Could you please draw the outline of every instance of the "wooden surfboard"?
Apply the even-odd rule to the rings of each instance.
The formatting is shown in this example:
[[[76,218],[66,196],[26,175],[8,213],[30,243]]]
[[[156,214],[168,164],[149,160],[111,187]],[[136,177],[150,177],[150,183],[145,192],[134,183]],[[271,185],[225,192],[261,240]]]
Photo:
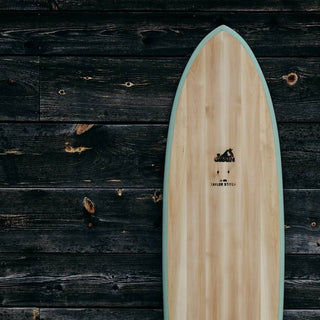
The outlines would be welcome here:
[[[179,84],[175,98],[168,133],[165,169],[163,223],[163,268],[164,320],[281,320],[283,311],[284,242],[283,201],[281,163],[277,127],[272,103],[265,79],[254,55],[244,40],[233,30],[225,26],[220,26],[203,39],[189,60]]]

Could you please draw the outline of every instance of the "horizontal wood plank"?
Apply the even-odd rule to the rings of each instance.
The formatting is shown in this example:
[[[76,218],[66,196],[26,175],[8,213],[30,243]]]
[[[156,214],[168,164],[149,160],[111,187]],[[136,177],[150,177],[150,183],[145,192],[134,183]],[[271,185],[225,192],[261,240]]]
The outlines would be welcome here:
[[[93,0],[26,0],[22,1],[16,0],[12,1],[0,0],[0,10],[71,10],[75,11],[90,10],[141,10],[145,11],[164,10],[174,10],[193,11],[197,10],[208,11],[226,11],[228,10],[239,11],[311,11],[320,10],[320,6],[318,1],[312,0],[299,1],[297,0],[285,1],[271,0],[267,2],[260,0],[254,2],[246,1],[237,2],[230,0],[218,1],[220,0],[201,0],[197,1],[187,0],[164,0],[151,2],[147,0],[142,0],[138,1],[132,0],[105,1]]]
[[[158,187],[162,186],[162,177],[164,153],[167,131],[167,126],[159,125],[150,126],[140,125],[130,125],[112,126],[99,125],[95,126],[81,135],[76,134],[77,125],[35,124],[1,124],[0,129],[0,185],[5,186],[47,185],[58,186],[64,185],[75,186],[154,186]]]
[[[91,307],[151,307],[162,308],[161,261],[161,255],[114,255],[92,254],[88,255],[82,254],[14,254],[0,254],[2,267],[0,271],[1,306],[25,306],[52,307],[56,306],[63,307],[81,307],[86,306]],[[319,280],[293,280],[287,279],[285,283],[285,308],[314,308],[318,307],[319,287]],[[294,264],[286,267],[292,269],[298,267]]]
[[[40,92],[41,98],[40,119],[47,121],[81,121],[104,122],[168,122],[176,89],[181,75],[187,62],[187,58],[119,58],[97,57],[42,57],[40,61]],[[320,96],[318,88],[320,84],[320,68],[317,58],[260,58],[259,61],[269,86],[275,109],[277,120],[282,122],[295,121],[320,121],[320,113],[318,103]],[[287,75],[294,72],[298,77],[298,82],[294,85],[290,85],[285,79]]]
[[[284,320],[316,320],[320,318],[320,310],[300,310],[294,309],[292,310],[284,310]]]
[[[36,57],[2,57],[0,60],[0,121],[37,121],[39,118],[39,59]]]
[[[76,15],[72,12],[31,12],[27,14],[20,12],[7,13],[3,10],[0,14],[0,27],[3,31],[0,36],[0,54],[59,55],[107,55],[180,56],[189,55],[204,36],[221,24],[225,24],[236,30],[248,43],[253,50],[256,56],[320,56],[320,44],[319,13],[286,13],[282,12],[270,14],[265,12],[248,14],[244,12],[216,12],[208,13],[166,12],[162,13],[156,12],[152,14],[141,12],[80,12]]]
[[[52,57],[41,58],[40,83],[40,110],[41,120],[48,121],[82,121],[105,122],[168,122],[174,96],[179,79],[187,60],[186,58],[122,58],[92,57]],[[259,58],[260,62],[270,88],[278,121],[320,121],[320,114],[318,106],[320,75],[319,65],[315,58]],[[0,121],[38,121],[39,103],[39,62],[37,57],[4,57],[0,64]],[[284,77],[294,71],[298,76],[298,82],[290,87]]]
[[[108,253],[161,253],[162,190],[150,189],[86,189],[22,189],[0,189],[2,197],[0,204],[0,252],[48,252],[55,253],[59,252]],[[306,253],[319,254],[320,250],[319,226],[320,218],[318,211],[318,200],[320,196],[320,190],[285,190],[285,219],[286,225],[285,234],[286,254]],[[296,263],[295,268],[286,270],[291,279],[303,279],[308,280],[318,279],[318,271],[317,256],[312,256],[305,260],[303,255],[292,257],[289,254],[288,259]],[[91,219],[83,214],[83,197],[87,197],[95,203],[96,209],[95,218]],[[90,229],[88,225],[92,220],[93,225]],[[302,273],[309,277],[303,278]]]
[[[78,308],[41,308],[40,311],[36,308],[0,308],[0,320],[29,320],[33,318],[34,312],[41,312],[41,319],[46,320],[85,320],[89,319],[102,320],[108,319],[109,320],[135,320],[138,318],[142,320],[163,320],[163,313],[161,309],[146,309],[138,308],[140,309],[126,308]],[[320,310],[284,310],[284,320],[318,320],[320,316]]]
[[[218,0],[202,0],[198,1],[186,0],[164,0],[151,2],[146,0],[139,1],[131,0],[123,0],[114,2],[94,0],[74,0],[70,1],[56,0],[57,8],[59,10],[187,10],[199,10],[226,11],[230,10],[241,11],[269,10],[282,11],[304,11],[319,10],[320,6],[318,2],[313,0],[307,0],[302,3],[296,0],[292,1],[285,1],[271,0],[266,3],[261,0],[256,1],[253,3],[247,0],[241,2],[229,0],[220,1]]]
[[[298,308],[316,308],[319,306],[320,298],[320,281],[306,280],[287,280],[285,283],[285,301],[284,306],[289,309]]]
[[[33,306],[34,302],[39,306],[102,306],[107,307],[134,306],[138,307],[149,306],[160,306],[161,300],[161,260],[159,255],[145,255],[141,256],[135,255],[71,255],[11,255],[1,257],[2,266],[0,279],[1,301],[3,306]]]
[[[33,190],[2,190],[3,196],[0,207],[0,233],[1,251],[9,252],[117,252],[141,253],[146,252],[160,253],[161,249],[161,234],[162,208],[161,193],[153,189],[141,190],[131,189],[122,189],[120,197],[117,190],[94,190],[90,189],[70,190],[65,189]],[[87,197],[95,203],[96,209],[96,218],[92,219],[83,214],[83,197]],[[92,227],[87,227],[90,222],[94,223]]]
[[[137,187],[162,187],[164,157],[167,132],[167,125],[96,125],[80,135],[76,134],[76,124],[0,124],[0,186],[68,186],[83,187],[87,186],[98,187],[114,186]],[[316,123],[297,124],[293,123],[281,123],[279,127],[282,157],[284,184],[285,188],[320,188],[319,174],[320,154],[320,125]]]
[[[107,309],[108,308],[101,309],[97,308],[93,309],[67,309],[41,308],[41,320],[85,320],[89,319],[102,320],[138,320],[136,319],[145,320],[163,320],[163,313],[161,309],[143,309],[141,308],[137,309],[125,308],[121,309],[117,308]]]
[[[286,256],[285,267],[285,278],[293,280],[315,280],[320,281],[320,275],[319,271],[320,265],[320,255],[311,255],[299,254],[297,255],[289,254]]]

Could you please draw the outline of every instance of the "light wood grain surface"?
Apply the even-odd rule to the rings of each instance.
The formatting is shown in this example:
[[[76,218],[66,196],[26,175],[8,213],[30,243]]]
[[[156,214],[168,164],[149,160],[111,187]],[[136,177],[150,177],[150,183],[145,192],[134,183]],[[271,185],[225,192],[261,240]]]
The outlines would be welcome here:
[[[222,31],[207,42],[198,55],[191,67],[183,87],[178,105],[173,138],[170,165],[168,192],[168,299],[170,320],[278,320],[280,252],[279,206],[276,157],[272,124],[265,92],[257,71],[247,52],[239,41],[227,32]],[[222,154],[231,147],[235,162],[215,162],[218,153]]]

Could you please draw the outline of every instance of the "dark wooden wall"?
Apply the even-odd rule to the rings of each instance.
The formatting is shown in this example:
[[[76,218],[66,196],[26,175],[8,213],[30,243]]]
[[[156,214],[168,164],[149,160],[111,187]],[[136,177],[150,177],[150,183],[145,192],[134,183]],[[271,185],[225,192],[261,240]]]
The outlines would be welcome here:
[[[229,25],[243,36],[258,57],[272,94],[280,133],[285,193],[286,253],[285,320],[314,320],[320,318],[320,59],[320,2],[316,0],[258,0],[253,2],[230,0],[109,0],[0,0],[0,268],[0,319],[29,319],[82,320],[89,319],[162,320],[161,257],[161,221],[163,165],[168,121],[174,94],[187,59],[200,40],[211,30],[221,24]],[[84,196],[95,203],[95,218],[91,217],[83,208]],[[286,77],[291,73],[298,75],[298,80],[294,85],[294,77]],[[82,122],[93,126],[81,126]]]

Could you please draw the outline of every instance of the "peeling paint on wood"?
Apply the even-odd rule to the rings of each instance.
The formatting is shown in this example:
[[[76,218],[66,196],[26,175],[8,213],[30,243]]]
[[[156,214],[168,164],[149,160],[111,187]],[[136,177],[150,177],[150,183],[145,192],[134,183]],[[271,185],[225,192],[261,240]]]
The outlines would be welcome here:
[[[93,148],[89,147],[80,146],[78,147],[72,147],[70,144],[66,143],[65,150],[68,153],[79,153],[79,154],[87,150],[91,150]]]
[[[88,213],[93,214],[95,213],[95,205],[92,200],[87,197],[84,197],[83,201],[83,205],[85,209]]]
[[[95,124],[78,124],[76,127],[76,134],[79,135],[80,135],[91,129],[94,125]]]
[[[160,190],[155,190],[153,195],[152,198],[154,203],[157,203],[163,200],[163,196],[160,192]]]
[[[22,155],[23,153],[19,150],[6,150],[8,151],[0,152],[0,154],[1,156],[6,155]]]

